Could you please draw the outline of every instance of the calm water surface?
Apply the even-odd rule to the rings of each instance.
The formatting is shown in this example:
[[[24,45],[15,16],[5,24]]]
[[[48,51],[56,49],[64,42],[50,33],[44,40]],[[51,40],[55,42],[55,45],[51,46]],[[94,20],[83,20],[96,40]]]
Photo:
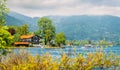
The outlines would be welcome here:
[[[77,54],[81,54],[85,55],[90,52],[95,52],[99,50],[101,48],[86,48],[79,46],[67,46],[64,48],[47,48],[33,47],[25,48],[21,50],[26,50],[24,51],[28,52],[33,55],[38,55],[36,54],[42,55],[46,53],[49,53],[55,57],[60,56],[61,56],[61,54],[65,53],[69,55],[70,56],[74,56],[75,52]],[[103,50],[105,53],[112,52],[118,55],[120,55],[120,46],[112,46],[114,47],[103,48]],[[14,50],[13,48],[14,52],[18,53],[16,52],[18,52],[22,49],[19,48],[15,48]]]

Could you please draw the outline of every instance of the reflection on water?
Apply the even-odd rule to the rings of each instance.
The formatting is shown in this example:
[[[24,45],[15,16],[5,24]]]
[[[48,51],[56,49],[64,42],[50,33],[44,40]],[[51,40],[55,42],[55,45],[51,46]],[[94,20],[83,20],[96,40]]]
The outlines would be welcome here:
[[[99,48],[84,48],[80,46],[67,46],[64,48],[46,48],[32,47],[22,49],[23,50],[24,50],[32,54],[33,55],[38,55],[36,54],[42,55],[46,53],[49,53],[53,55],[53,57],[60,56],[64,53],[65,53],[69,56],[74,56],[74,54],[81,54],[85,55],[90,52],[95,52],[99,50],[101,48],[97,47]],[[108,52],[112,52],[118,55],[120,55],[120,46],[112,46],[114,47],[103,48],[103,52],[108,53]],[[15,48],[14,51],[15,52],[17,53],[18,52],[21,50],[20,48]]]

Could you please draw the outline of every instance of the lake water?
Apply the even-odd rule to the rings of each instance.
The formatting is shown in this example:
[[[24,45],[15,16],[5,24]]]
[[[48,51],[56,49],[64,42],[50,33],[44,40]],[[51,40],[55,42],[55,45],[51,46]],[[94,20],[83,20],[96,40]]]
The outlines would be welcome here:
[[[77,54],[81,54],[85,55],[90,52],[95,52],[101,48],[86,48],[79,46],[67,46],[64,48],[44,48],[36,47],[22,48],[23,51],[24,49],[27,53],[28,52],[33,55],[38,55],[36,54],[42,55],[46,53],[50,53],[50,54],[54,56],[52,57],[56,57],[61,56],[61,54],[65,53],[69,56],[74,56],[75,52]],[[112,46],[114,47],[103,48],[103,50],[105,53],[112,52],[120,56],[120,46]],[[12,50],[15,50],[13,51],[17,53],[18,52],[21,50],[20,48],[16,48]]]

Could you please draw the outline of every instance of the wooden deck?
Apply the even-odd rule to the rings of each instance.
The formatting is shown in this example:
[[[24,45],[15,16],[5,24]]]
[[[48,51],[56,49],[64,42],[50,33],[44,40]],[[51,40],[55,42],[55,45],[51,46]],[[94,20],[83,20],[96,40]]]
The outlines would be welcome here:
[[[14,44],[15,46],[24,45],[28,46],[30,43],[28,42],[14,42]]]

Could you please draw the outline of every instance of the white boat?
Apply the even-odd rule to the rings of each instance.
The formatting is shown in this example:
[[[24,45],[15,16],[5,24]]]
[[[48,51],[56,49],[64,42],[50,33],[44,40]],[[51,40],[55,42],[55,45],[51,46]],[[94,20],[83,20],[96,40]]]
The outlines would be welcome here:
[[[35,47],[39,47],[43,48],[44,46],[40,44],[36,44],[32,45]]]
[[[89,48],[90,47],[95,47],[91,44],[87,44],[83,47]]]
[[[83,47],[82,45],[81,49],[85,49],[84,45]]]

